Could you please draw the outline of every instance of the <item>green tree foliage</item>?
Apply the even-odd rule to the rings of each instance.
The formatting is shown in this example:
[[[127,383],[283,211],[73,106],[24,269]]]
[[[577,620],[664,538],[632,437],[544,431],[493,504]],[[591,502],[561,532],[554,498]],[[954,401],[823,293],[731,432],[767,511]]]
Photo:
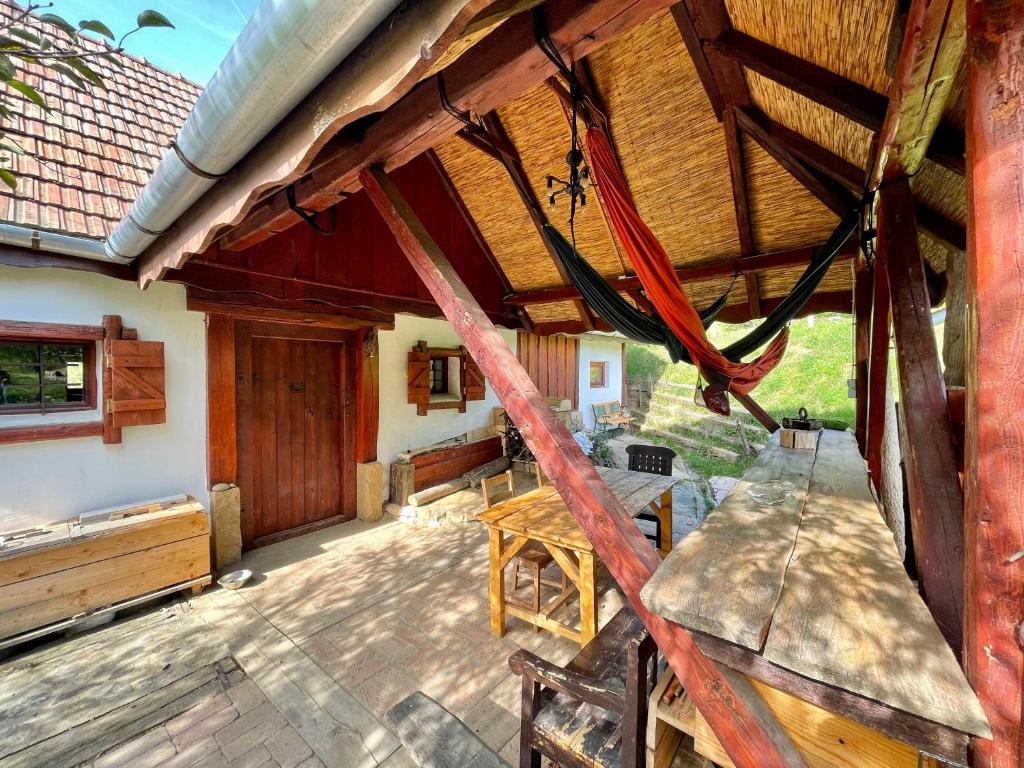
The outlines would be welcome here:
[[[34,62],[57,73],[72,86],[82,91],[106,87],[102,77],[94,68],[96,60],[104,59],[113,66],[120,67],[118,55],[124,51],[124,42],[131,35],[145,28],[175,27],[165,16],[155,10],[144,10],[137,17],[136,26],[117,39],[108,26],[98,19],[78,21],[77,26],[55,13],[41,13],[38,18],[60,30],[57,34],[38,34],[25,26],[26,19],[38,10],[51,8],[53,3],[43,4],[29,3],[25,9],[11,19],[0,24],[0,93],[0,171],[0,181],[16,190],[17,178],[10,166],[13,154],[21,154],[24,150],[1,129],[13,115],[7,99],[16,92],[48,113],[52,108],[43,96],[25,80],[21,67],[26,62]],[[83,31],[93,33],[117,44],[108,44],[105,50],[93,50],[83,45],[80,36]]]

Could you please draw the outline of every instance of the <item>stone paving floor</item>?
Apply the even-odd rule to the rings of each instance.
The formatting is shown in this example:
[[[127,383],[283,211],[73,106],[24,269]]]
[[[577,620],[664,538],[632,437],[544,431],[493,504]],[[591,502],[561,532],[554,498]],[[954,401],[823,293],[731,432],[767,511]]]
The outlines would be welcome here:
[[[507,669],[507,657],[525,647],[558,664],[565,663],[579,650],[577,644],[509,618],[507,635],[496,639],[489,629],[486,530],[478,523],[431,528],[400,523],[387,516],[379,523],[353,521],[249,552],[240,564],[257,574],[249,584],[234,593],[212,588],[188,602],[186,637],[218,638],[210,658],[230,658],[244,674],[175,717],[147,725],[83,764],[93,768],[168,766],[175,768],[334,768],[410,768],[414,763],[383,723],[383,712],[413,691],[422,690],[458,716],[511,765],[518,763],[520,681]],[[603,568],[599,570],[599,623],[604,624],[624,602]],[[697,525],[704,514],[685,492],[676,507],[676,540]],[[476,492],[465,491],[458,503],[483,507]],[[107,629],[106,649],[118,647],[117,626]],[[564,621],[578,611],[578,600],[559,609]],[[517,491],[524,492],[533,484],[525,476],[517,477]],[[7,762],[0,753],[0,768],[27,763]]]

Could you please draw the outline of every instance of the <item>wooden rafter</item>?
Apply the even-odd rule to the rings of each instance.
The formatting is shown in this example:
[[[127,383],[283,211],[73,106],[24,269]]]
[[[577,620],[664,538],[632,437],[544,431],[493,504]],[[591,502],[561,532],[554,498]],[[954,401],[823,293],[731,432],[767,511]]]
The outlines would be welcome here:
[[[875,132],[881,130],[886,117],[889,99],[868,88],[794,55],[731,29],[718,38],[707,38],[706,47],[740,65],[744,66],[845,117]],[[927,146],[926,152],[929,158],[960,174],[964,172],[964,132],[948,124],[936,124],[933,128],[936,133],[935,141]]]
[[[672,7],[672,14],[704,86],[717,118],[723,119],[725,110],[730,106],[748,106],[751,102],[749,90],[741,66],[714,50],[704,48],[703,41],[719,39],[731,30],[732,26],[724,0],[681,0]]]
[[[966,21],[965,0],[914,0],[909,10],[896,74],[881,129],[873,163],[868,175],[868,188],[875,189],[883,180],[916,173],[925,156],[940,121],[947,98],[952,89],[963,54],[966,41]]]
[[[764,114],[754,108],[736,110],[737,121],[744,132],[752,138],[785,169],[834,213],[839,216],[846,215],[856,204],[856,199],[840,186],[823,177],[807,166],[782,143],[773,133],[773,125]]]
[[[466,225],[489,265],[496,275],[502,288],[503,295],[508,295],[512,289],[509,280],[479,228],[435,151],[431,148],[426,154],[432,166],[435,170],[445,190],[460,216]],[[532,329],[532,323],[527,312],[518,308],[517,313],[527,333]]]
[[[685,284],[731,277],[736,274],[744,275],[749,273],[796,266],[805,266],[813,257],[816,246],[811,246],[716,262],[706,266],[676,268],[675,273],[680,282]],[[561,302],[580,295],[574,286],[559,286],[517,293],[506,297],[505,302],[511,305],[524,305]],[[618,291],[627,293],[643,288],[638,277],[623,277],[608,282]],[[852,258],[856,248],[847,244],[837,256],[837,261]]]
[[[308,211],[320,211],[336,202],[339,193],[359,190],[359,171],[371,163],[384,163],[387,168],[395,168],[459,132],[465,125],[441,106],[438,77],[426,78],[358,133],[336,137],[305,175],[293,185],[297,205]],[[555,73],[556,67],[537,46],[531,14],[520,14],[509,19],[443,70],[448,101],[459,109],[481,114],[494,110]],[[549,0],[543,5],[550,36],[567,60],[580,59],[669,5],[669,0]],[[213,233],[203,234],[197,230],[234,221],[252,244],[296,222],[283,191],[275,193],[241,222],[241,215],[227,221],[212,209],[195,221],[192,216],[150,247],[141,264],[140,279],[143,284],[158,277],[167,266],[176,266],[184,254],[200,252],[208,246]],[[222,195],[214,194],[217,202],[202,205],[220,205]]]
[[[869,89],[810,62],[735,30],[731,30],[716,39],[712,39],[706,44],[711,50],[784,86],[874,131],[880,127],[886,104],[886,98]]]
[[[493,111],[479,116],[488,136],[495,139],[494,147],[502,147],[498,152],[498,159],[505,168],[528,213],[538,235],[554,267],[564,283],[569,283],[569,278],[558,256],[543,229],[546,219],[542,207],[530,182],[519,155],[507,134],[497,112]],[[579,295],[572,300],[586,330],[594,330],[594,319],[589,308]]]
[[[568,508],[645,624],[733,761],[741,768],[795,766],[803,762],[787,741],[780,741],[775,722],[763,720],[741,690],[734,689],[712,661],[702,653],[689,633],[681,626],[670,623],[648,612],[639,597],[640,591],[659,563],[658,556],[583,454],[566,427],[559,422],[503,338],[485,316],[477,302],[382,170],[370,167],[362,172],[362,183],[418,273],[515,420],[557,491],[567,500]]]

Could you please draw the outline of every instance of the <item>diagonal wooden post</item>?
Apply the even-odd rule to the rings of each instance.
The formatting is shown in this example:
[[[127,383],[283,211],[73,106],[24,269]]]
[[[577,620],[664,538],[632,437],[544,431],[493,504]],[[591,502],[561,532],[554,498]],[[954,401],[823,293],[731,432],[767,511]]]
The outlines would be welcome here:
[[[514,354],[385,172],[374,166],[359,173],[362,186],[394,234],[406,256],[478,364],[572,514],[649,630],[680,680],[738,768],[768,768],[805,765],[774,722],[753,702],[751,707],[728,682],[715,663],[703,654],[685,629],[648,612],[638,595],[661,560],[615,496],[611,493],[571,435],[547,405]]]
[[[889,286],[884,249],[879,249],[874,263],[868,371],[866,429],[866,457],[871,480],[876,490],[881,490],[885,421],[886,386],[888,386],[889,346],[891,323],[891,310]]]
[[[946,391],[940,368],[923,261],[918,244],[918,236],[909,181],[905,178],[883,184],[879,194],[878,251],[888,271],[900,388],[901,415],[907,437],[905,449],[914,552],[925,600],[946,640],[959,658],[963,641],[964,559],[963,499],[948,412]]]

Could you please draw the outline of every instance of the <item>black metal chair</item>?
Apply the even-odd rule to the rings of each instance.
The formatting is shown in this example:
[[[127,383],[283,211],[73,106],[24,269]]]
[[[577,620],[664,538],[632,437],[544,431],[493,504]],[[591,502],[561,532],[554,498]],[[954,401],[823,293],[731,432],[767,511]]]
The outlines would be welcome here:
[[[672,476],[672,463],[677,454],[669,447],[640,444],[627,445],[626,451],[628,457],[628,469],[632,471],[643,472],[665,476]],[[660,521],[654,513],[645,511],[637,515],[636,519],[654,523],[655,531],[653,536],[645,532],[645,536],[660,550],[662,531]]]

